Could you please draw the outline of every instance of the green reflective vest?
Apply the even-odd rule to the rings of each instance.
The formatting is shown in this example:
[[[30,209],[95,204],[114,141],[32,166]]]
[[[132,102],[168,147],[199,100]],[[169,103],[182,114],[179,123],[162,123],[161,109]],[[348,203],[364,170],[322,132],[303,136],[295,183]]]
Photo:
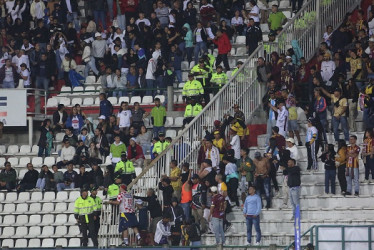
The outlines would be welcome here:
[[[205,86],[205,82],[208,77],[209,72],[205,69],[207,68],[200,68],[200,64],[196,65],[191,69],[191,73],[194,74],[197,79],[202,79],[203,85],[204,86]],[[209,71],[209,68],[208,69]]]
[[[111,199],[116,199],[120,192],[119,185],[118,185],[114,183],[112,184],[108,187],[107,194],[110,200]]]
[[[216,59],[216,57],[214,55],[210,54],[208,54],[209,62],[211,68],[215,67],[214,66],[214,63]]]
[[[78,216],[84,216],[85,218],[86,223],[89,223],[89,220],[88,215],[93,214],[96,210],[96,204],[93,198],[89,196],[88,195],[86,199],[83,199],[80,195],[80,197],[76,199],[74,209],[74,213]]]
[[[228,81],[228,79],[226,73],[222,72],[219,75],[216,71],[216,73],[213,73],[211,80],[212,83],[214,83],[219,86],[220,89],[221,87],[221,86],[227,83]]]
[[[193,106],[190,104],[187,105],[185,109],[184,117],[194,117],[198,115],[202,110],[202,106],[198,103]]]
[[[166,141],[163,142],[159,141],[155,143],[153,148],[152,153],[156,153],[159,154],[163,151],[168,147],[170,143]]]
[[[183,87],[182,96],[193,97],[191,96],[196,96],[202,94],[204,94],[204,90],[200,82],[196,80],[191,80],[193,81],[187,81]]]
[[[96,206],[96,210],[94,211],[99,212],[100,212],[102,207],[102,200],[101,198],[97,196],[96,197],[90,196],[94,199]]]
[[[135,169],[132,162],[128,160],[125,162],[123,162],[122,160],[118,162],[115,167],[115,171],[113,172],[120,172],[122,174],[131,174],[135,173]]]

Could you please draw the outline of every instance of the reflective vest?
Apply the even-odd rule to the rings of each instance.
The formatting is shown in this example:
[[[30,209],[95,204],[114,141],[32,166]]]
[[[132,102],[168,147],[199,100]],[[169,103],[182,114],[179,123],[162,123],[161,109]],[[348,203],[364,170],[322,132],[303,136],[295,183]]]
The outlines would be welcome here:
[[[163,142],[159,141],[155,143],[153,148],[152,153],[156,153],[159,154],[163,151],[168,147],[170,143],[166,141]]]
[[[191,73],[194,74],[197,79],[202,79],[202,83],[204,87],[205,86],[205,82],[208,77],[209,72],[204,68],[200,68],[200,64],[196,65],[191,69]],[[196,74],[197,73],[199,74]]]
[[[193,106],[190,104],[187,105],[185,109],[184,117],[196,117],[202,110],[202,106],[198,103]]]
[[[132,162],[128,160],[126,162],[120,161],[116,164],[115,171],[114,171],[115,173],[119,171],[122,174],[131,174],[135,173],[135,169]]]
[[[216,72],[217,73],[213,73],[211,80],[212,83],[214,83],[219,86],[219,88],[223,87],[221,86],[227,83],[228,81],[228,79],[226,73],[222,72],[219,74]]]
[[[89,219],[88,215],[93,214],[96,210],[96,204],[93,198],[89,196],[88,195],[86,199],[83,199],[80,195],[80,197],[76,199],[75,204],[74,210],[74,214],[79,217],[82,216],[84,216],[86,224],[87,223],[89,223]]]
[[[109,199],[116,199],[120,192],[119,185],[118,185],[114,183],[112,184],[108,187],[107,196],[108,194]]]
[[[214,63],[216,59],[214,55],[210,54],[206,55],[208,56],[209,60],[210,67],[213,68],[214,67]]]
[[[182,96],[192,97],[190,96],[197,96],[201,94],[204,94],[204,90],[200,82],[196,80],[191,80],[193,81],[187,81],[183,87]]]
[[[102,207],[102,200],[101,198],[97,196],[95,197],[91,196],[95,202],[96,206],[96,210],[94,211],[99,212],[100,212]]]

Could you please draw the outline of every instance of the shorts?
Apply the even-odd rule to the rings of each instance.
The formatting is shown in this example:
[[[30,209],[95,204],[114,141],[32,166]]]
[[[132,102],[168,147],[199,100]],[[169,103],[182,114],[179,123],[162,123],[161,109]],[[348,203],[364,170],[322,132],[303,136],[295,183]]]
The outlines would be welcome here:
[[[297,120],[289,120],[288,123],[288,131],[297,131],[299,130],[299,126]]]
[[[136,217],[134,213],[121,213],[120,216],[119,231],[120,233],[128,229],[129,228],[133,228],[138,226],[138,222]]]

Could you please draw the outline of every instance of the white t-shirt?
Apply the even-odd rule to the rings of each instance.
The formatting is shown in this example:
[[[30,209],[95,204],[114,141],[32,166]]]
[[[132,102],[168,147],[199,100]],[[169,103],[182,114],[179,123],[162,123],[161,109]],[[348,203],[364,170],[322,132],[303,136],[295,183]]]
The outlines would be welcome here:
[[[72,119],[72,125],[73,129],[79,129],[79,120],[77,116],[73,116]]]
[[[318,137],[318,131],[316,127],[312,126],[313,127],[308,127],[307,130],[306,138],[306,142],[310,142],[313,137],[313,134],[316,134],[316,138],[315,139],[319,138]]]
[[[10,82],[14,81],[13,74],[13,72],[12,67],[5,67],[5,76],[4,81],[9,82]]]
[[[236,159],[240,159],[240,139],[238,135],[237,135],[233,136],[233,137],[230,143],[230,144],[235,153],[234,156]]]
[[[257,16],[255,16],[249,15],[249,17],[253,18],[254,22],[260,22],[260,10],[258,6],[256,5],[251,9],[250,13],[255,14],[257,14]]]
[[[130,127],[131,123],[130,119],[132,116],[131,110],[125,110],[121,111],[121,113],[118,113],[117,117],[120,118],[119,126],[120,128],[125,127]]]
[[[286,135],[280,132],[282,131],[283,132],[287,131],[288,122],[288,118],[289,114],[288,111],[284,105],[281,109],[278,109],[278,115],[276,123],[276,125],[279,129],[279,133],[284,136]]]
[[[30,74],[29,70],[25,69],[26,70],[21,71],[21,75],[24,77],[27,77],[25,81],[24,79],[24,87],[29,86],[30,86]]]
[[[197,29],[195,34],[196,38],[196,42],[202,42],[203,41],[201,35],[201,33],[202,29]]]

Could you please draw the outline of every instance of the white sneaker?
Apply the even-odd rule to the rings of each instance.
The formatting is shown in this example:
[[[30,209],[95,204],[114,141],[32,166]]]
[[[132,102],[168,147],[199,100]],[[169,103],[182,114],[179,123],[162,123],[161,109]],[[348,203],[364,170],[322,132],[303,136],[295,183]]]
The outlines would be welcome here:
[[[260,246],[260,242],[256,242],[254,245],[256,246]]]

